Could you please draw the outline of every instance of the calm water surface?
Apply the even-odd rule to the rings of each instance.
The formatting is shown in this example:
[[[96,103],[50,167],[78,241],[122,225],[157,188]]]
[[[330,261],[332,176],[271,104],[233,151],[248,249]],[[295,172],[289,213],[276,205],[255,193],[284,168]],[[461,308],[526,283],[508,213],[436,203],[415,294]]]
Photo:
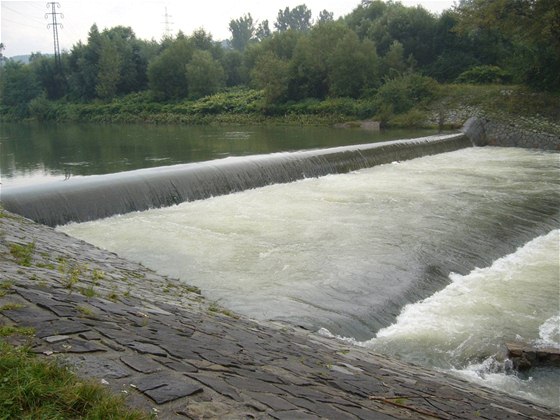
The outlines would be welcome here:
[[[240,126],[119,125],[69,124],[58,125],[40,124],[21,124],[9,123],[0,125],[0,162],[2,185],[7,186],[63,180],[68,177],[110,173],[143,168],[211,160],[225,157],[340,146],[423,136],[433,133],[429,131],[394,130],[381,132],[374,132],[357,129],[337,129],[326,127],[263,126]]]

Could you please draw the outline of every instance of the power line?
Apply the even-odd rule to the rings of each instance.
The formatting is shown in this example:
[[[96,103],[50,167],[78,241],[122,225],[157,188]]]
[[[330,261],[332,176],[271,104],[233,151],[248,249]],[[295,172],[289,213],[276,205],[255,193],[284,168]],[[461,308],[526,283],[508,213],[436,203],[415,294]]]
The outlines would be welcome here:
[[[50,6],[52,12],[45,13],[45,19],[49,19],[49,14],[52,19],[52,23],[50,23],[46,26],[49,30],[52,25],[53,31],[54,53],[56,66],[61,70],[61,62],[59,42],[58,35],[58,25],[62,28],[62,24],[57,22],[57,16],[60,16],[60,18],[64,18],[64,15],[62,13],[56,12],[56,8],[60,8],[60,3],[56,2],[47,2],[47,10]]]
[[[21,22],[12,20],[4,17],[2,17],[2,22],[9,22],[13,24],[14,24],[31,28],[36,29],[38,29],[38,26],[34,26],[34,25]]]
[[[44,23],[37,18],[30,16],[27,15],[17,10],[15,10],[5,5],[2,5],[2,8],[7,10],[11,12],[19,15],[27,19],[28,20],[33,20],[36,22],[40,22],[41,24]],[[5,20],[4,16],[1,20]]]

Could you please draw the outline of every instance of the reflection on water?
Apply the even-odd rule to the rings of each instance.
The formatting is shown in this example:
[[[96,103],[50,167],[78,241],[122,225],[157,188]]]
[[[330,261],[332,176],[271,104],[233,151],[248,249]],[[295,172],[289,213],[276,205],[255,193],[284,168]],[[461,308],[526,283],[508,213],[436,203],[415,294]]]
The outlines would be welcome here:
[[[210,160],[230,156],[257,154],[367,143],[392,139],[416,137],[433,133],[428,131],[394,130],[383,132],[374,132],[356,129],[348,130],[325,127],[257,126],[182,126],[68,124],[60,125],[4,123],[0,127],[0,165],[3,185],[10,185],[46,182],[76,176],[111,173],[142,168]]]

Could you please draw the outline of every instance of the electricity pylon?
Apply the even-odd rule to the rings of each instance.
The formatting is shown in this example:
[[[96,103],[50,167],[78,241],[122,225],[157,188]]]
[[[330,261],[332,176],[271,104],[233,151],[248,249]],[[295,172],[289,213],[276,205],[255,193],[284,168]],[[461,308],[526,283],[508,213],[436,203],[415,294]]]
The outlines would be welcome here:
[[[60,18],[64,18],[64,15],[62,13],[56,12],[56,8],[60,8],[60,3],[56,2],[48,2],[46,5],[47,9],[51,8],[51,12],[45,13],[45,19],[49,19],[49,14],[52,18],[52,22],[47,25],[48,30],[52,27],[53,31],[54,53],[56,66],[60,69],[61,67],[61,60],[59,44],[58,35],[58,27],[63,27],[62,24],[57,22],[57,16],[60,16]]]

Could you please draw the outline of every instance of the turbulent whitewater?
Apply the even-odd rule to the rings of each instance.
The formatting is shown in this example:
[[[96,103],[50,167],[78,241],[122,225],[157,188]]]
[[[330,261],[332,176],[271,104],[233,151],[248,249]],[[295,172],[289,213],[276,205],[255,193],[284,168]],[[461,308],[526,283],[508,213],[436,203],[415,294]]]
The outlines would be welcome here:
[[[508,380],[514,378],[501,368],[500,350],[506,340],[558,340],[553,318],[559,314],[558,237],[560,198],[559,154],[519,149],[491,148],[470,148],[344,174],[303,180],[289,184],[279,184],[225,196],[58,228],[65,232],[200,287],[208,298],[224,306],[257,319],[277,319],[329,332],[401,357],[489,382],[490,372]],[[540,389],[537,396],[550,404],[550,396]],[[529,379],[515,378],[525,385]]]

